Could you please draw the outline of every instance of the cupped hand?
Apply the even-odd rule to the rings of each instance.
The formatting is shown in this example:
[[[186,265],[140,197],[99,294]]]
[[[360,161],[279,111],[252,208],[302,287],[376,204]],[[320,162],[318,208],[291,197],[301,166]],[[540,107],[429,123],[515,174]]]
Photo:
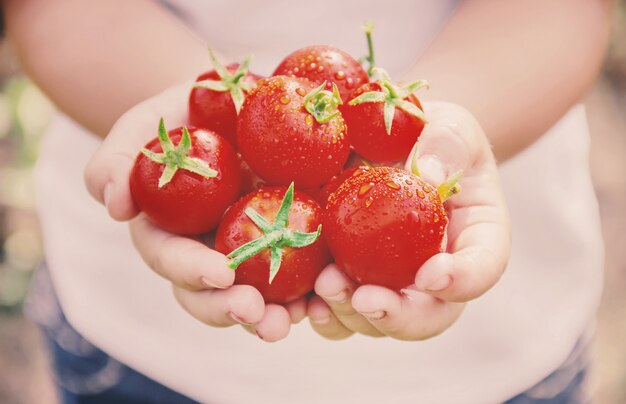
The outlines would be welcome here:
[[[315,288],[316,294],[309,302],[307,310],[312,327],[321,335],[330,339],[345,338],[356,332],[372,336],[387,336],[403,340],[422,340],[438,335],[451,326],[461,314],[465,303],[482,295],[496,283],[505,269],[510,254],[511,226],[495,160],[488,139],[476,119],[465,109],[451,103],[426,103],[424,108],[429,121],[405,164],[408,171],[416,164],[422,178],[434,185],[438,185],[458,170],[464,170],[460,183],[462,191],[445,202],[450,224],[447,229],[447,250],[430,258],[417,272],[414,283],[398,292],[375,285],[356,285],[332,263],[318,277]]]
[[[192,82],[175,86],[135,106],[119,118],[86,168],[85,179],[87,187],[92,196],[103,204],[112,218],[121,221],[128,221],[134,245],[148,266],[173,284],[174,294],[181,306],[197,319],[211,326],[221,327],[242,324],[266,341],[277,341],[287,336],[291,324],[302,320],[305,315],[305,301],[301,299],[285,306],[265,303],[260,293],[253,287],[245,285],[233,285],[235,277],[234,271],[227,267],[227,257],[213,250],[197,239],[176,235],[160,229],[152,224],[136,207],[131,196],[129,184],[129,177],[137,152],[151,139],[156,137],[159,119],[163,117],[168,129],[187,124],[187,99]]]

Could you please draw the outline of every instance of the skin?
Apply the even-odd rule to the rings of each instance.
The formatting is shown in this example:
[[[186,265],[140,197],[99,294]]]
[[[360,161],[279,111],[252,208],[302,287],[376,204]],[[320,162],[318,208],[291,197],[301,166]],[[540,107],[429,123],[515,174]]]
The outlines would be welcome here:
[[[330,265],[315,282],[319,297],[310,300],[307,312],[315,331],[330,339],[344,338],[355,332],[414,340],[432,337],[444,331],[460,316],[464,302],[481,295],[497,281],[508,258],[510,226],[494,162],[509,159],[537,139],[588,91],[597,76],[607,43],[612,2],[607,0],[570,0],[511,2],[462,1],[429,49],[403,77],[406,82],[425,77],[430,81],[432,90],[424,94],[423,100],[449,100],[465,106],[423,103],[430,123],[424,131],[418,157],[423,175],[436,181],[454,165],[468,168],[461,184],[465,191],[451,200],[450,252],[435,256],[419,270],[415,285],[402,295],[383,288],[366,286],[356,289]],[[212,326],[246,324],[267,342],[287,337],[291,323],[303,319],[303,300],[286,306],[265,305],[256,289],[242,285],[231,286],[234,279],[224,256],[193,241],[157,229],[138,213],[131,202],[127,179],[134,154],[146,141],[160,115],[174,126],[185,123],[189,83],[171,88],[172,84],[195,76],[207,68],[206,46],[154,2],[143,0],[127,2],[104,0],[85,2],[78,0],[5,0],[2,4],[8,22],[7,33],[24,69],[65,112],[89,129],[107,138],[86,171],[86,185],[94,197],[105,205],[113,219],[129,221],[136,247],[148,265],[173,283],[175,296],[191,315]],[[436,291],[431,288],[443,278],[444,287]],[[182,60],[186,63],[159,63],[163,60]],[[450,142],[443,148],[443,138]],[[116,30],[109,29],[113,20]]]

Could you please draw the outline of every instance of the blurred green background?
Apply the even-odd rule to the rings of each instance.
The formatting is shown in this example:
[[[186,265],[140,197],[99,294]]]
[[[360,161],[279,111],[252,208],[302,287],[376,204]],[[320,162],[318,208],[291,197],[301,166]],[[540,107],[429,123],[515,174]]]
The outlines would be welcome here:
[[[41,92],[20,72],[7,44],[0,41],[0,403],[55,403],[55,398],[47,362],[35,326],[23,318],[21,310],[31,276],[42,257],[42,245],[34,207],[33,170],[37,155],[38,142],[53,114],[54,108]],[[592,134],[592,148],[591,165],[594,182],[600,205],[606,248],[606,272],[605,291],[599,312],[592,386],[596,403],[626,403],[626,208],[626,0],[617,3],[611,46],[599,81],[586,100]]]

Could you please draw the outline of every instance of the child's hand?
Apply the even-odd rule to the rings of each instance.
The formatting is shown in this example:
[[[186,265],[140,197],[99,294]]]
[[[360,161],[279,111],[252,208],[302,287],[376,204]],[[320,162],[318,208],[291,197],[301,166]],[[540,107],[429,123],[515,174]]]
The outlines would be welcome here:
[[[186,83],[171,88],[135,106],[118,120],[86,169],[85,178],[90,194],[105,205],[111,217],[117,220],[128,221],[134,244],[144,260],[155,272],[172,282],[175,296],[183,308],[200,321],[212,326],[223,327],[241,323],[267,341],[275,341],[286,337],[289,332],[291,323],[300,321],[305,315],[305,302],[303,298],[284,307],[273,304],[266,305],[260,293],[254,287],[243,285],[233,285],[235,272],[226,266],[226,257],[194,239],[180,236],[159,229],[138,211],[131,197],[129,185],[129,175],[136,155],[148,140],[156,136],[159,119],[163,117],[169,128],[187,124],[187,99],[192,83]]]
[[[317,295],[309,301],[308,312],[313,328],[323,336],[333,339],[345,338],[355,332],[376,336],[385,336],[406,340],[420,340],[438,335],[454,323],[461,313],[464,303],[483,294],[497,282],[505,268],[510,252],[510,222],[495,161],[488,140],[475,118],[467,111],[456,105],[444,103],[434,103],[424,105],[429,122],[420,138],[418,149],[414,148],[406,164],[408,170],[415,159],[422,177],[436,186],[459,169],[465,170],[461,182],[462,192],[452,197],[446,204],[449,217],[447,252],[436,255],[426,262],[417,273],[414,284],[398,293],[380,286],[367,285],[358,287],[333,265],[328,266],[317,279],[315,290]]]

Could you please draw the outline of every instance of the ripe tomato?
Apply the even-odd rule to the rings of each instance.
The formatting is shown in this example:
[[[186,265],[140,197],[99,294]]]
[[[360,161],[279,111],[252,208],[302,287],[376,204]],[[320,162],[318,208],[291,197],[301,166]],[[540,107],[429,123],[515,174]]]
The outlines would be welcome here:
[[[414,283],[415,274],[424,262],[432,256],[443,251],[445,234],[448,220],[438,189],[426,183],[414,174],[396,168],[384,167],[360,167],[329,197],[323,218],[325,237],[330,250],[338,265],[349,277],[360,284],[375,284],[398,290]]]
[[[210,53],[214,69],[204,73],[198,77],[189,97],[189,121],[192,126],[209,129],[216,132],[235,145],[237,115],[243,102],[246,93],[252,89],[261,76],[248,72],[249,58],[242,65],[232,64],[225,67],[220,64],[211,52]]]
[[[319,189],[308,192],[319,202],[320,206],[325,207],[331,194],[347,179],[352,176],[355,171],[361,167],[348,167],[339,174],[335,176],[327,183]]]
[[[285,75],[306,78],[318,84],[327,83],[327,89],[330,90],[332,83],[336,84],[343,99],[346,99],[356,88],[369,81],[368,75],[359,63],[347,53],[334,47],[327,45],[316,45],[299,49],[287,56],[279,65],[275,70],[272,75]]]
[[[241,171],[240,162],[234,150],[226,140],[217,134],[207,130],[192,128],[176,128],[167,133],[162,118],[159,127],[159,137],[150,141],[136,158],[129,180],[131,192],[136,205],[159,227],[178,234],[193,235],[205,233],[213,229],[228,206],[236,200],[239,195],[241,184]]]
[[[318,87],[307,79],[283,76],[275,76],[259,81],[255,89],[248,94],[238,118],[237,141],[242,156],[256,174],[269,184],[286,186],[294,180],[299,189],[318,187],[325,183],[334,175],[339,173],[347,160],[350,150],[346,135],[346,126],[337,108],[339,100],[336,92],[323,91],[323,86]]]
[[[424,127],[425,119],[420,102],[413,93],[418,89],[427,85],[424,81],[414,83],[402,88],[395,87],[389,80],[387,75],[383,73],[379,81],[365,84],[355,91],[352,98],[340,108],[349,130],[351,143],[355,151],[370,161],[382,163],[388,163],[406,159]]]
[[[320,238],[322,210],[315,201],[303,193],[293,191],[293,183],[289,188],[279,187],[261,188],[243,197],[227,210],[217,230],[215,249],[231,257],[230,266],[237,269],[235,283],[252,285],[260,291],[266,302],[285,303],[301,297],[313,289],[315,280],[330,258],[324,240]]]

